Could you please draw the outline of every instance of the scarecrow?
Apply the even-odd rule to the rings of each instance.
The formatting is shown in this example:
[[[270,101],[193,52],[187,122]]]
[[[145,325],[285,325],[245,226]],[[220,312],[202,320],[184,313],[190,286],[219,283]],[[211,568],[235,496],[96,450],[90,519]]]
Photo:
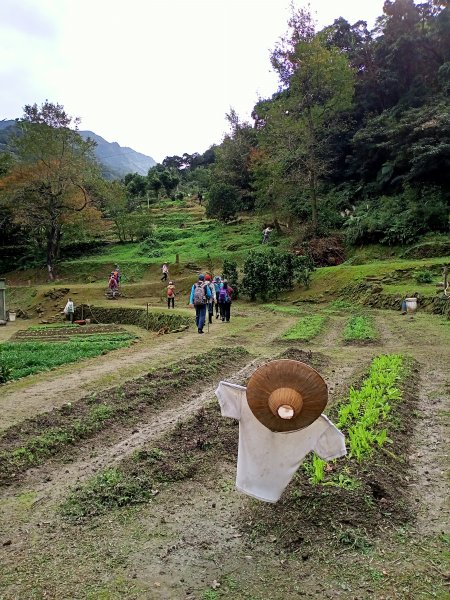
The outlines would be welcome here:
[[[237,490],[260,500],[273,503],[277,502],[301,463],[309,452],[313,451],[324,460],[330,460],[346,455],[345,437],[322,412],[327,404],[328,396],[327,385],[319,373],[309,366],[299,361],[282,359],[267,363],[258,368],[249,379],[247,387],[221,381],[215,393],[219,401],[222,416],[237,419],[239,423],[239,444],[236,485]]]

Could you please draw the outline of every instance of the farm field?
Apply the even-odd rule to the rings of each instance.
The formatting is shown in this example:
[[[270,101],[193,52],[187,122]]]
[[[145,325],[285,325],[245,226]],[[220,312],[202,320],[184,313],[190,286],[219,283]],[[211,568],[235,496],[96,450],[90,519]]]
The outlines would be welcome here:
[[[199,344],[194,328],[165,336],[128,325],[122,328],[140,336],[132,346],[80,363],[73,363],[2,386],[1,408],[4,418],[0,440],[1,479],[1,598],[179,599],[217,600],[221,598],[266,599],[303,598],[446,598],[449,549],[446,460],[448,449],[448,354],[450,330],[444,317],[420,312],[412,319],[393,311],[369,310],[365,312],[378,335],[368,344],[348,343],[343,336],[353,309],[349,303],[257,306],[241,302],[234,304],[231,323],[214,322]],[[238,431],[235,422],[221,418],[213,391],[220,378],[242,384],[260,363],[278,355],[307,361],[326,378],[331,396],[326,412],[346,432],[349,456],[329,464],[307,459],[276,505],[266,505],[234,491]],[[393,377],[382,396],[386,401],[378,406],[374,424],[362,409],[379,372],[392,370]],[[320,331],[307,343],[282,339],[303,318],[321,317]],[[14,338],[30,335],[14,328]],[[351,420],[352,409],[360,414],[360,421]]]

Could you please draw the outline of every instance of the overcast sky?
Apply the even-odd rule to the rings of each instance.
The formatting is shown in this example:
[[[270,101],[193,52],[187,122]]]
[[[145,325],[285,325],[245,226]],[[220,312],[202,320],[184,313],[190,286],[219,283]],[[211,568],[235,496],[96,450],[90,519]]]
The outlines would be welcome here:
[[[277,41],[287,30],[290,0],[0,0],[0,119],[21,117],[26,104],[41,103],[47,100],[62,104],[70,115],[81,118],[81,129],[93,131],[108,140],[144,153],[159,161],[168,155],[205,151],[212,143],[220,143],[227,128],[225,117],[231,106],[246,119],[259,97],[267,97],[277,90],[277,76],[271,71],[269,56]],[[310,7],[320,29],[341,15],[352,23],[362,18],[372,27],[376,17],[382,14],[383,0],[311,0]],[[307,2],[296,0],[295,6],[306,6]]]

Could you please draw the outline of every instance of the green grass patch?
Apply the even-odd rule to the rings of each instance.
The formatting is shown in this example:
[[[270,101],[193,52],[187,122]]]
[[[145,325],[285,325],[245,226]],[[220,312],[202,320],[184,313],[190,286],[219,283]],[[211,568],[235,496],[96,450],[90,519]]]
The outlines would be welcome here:
[[[306,316],[301,318],[295,325],[290,328],[282,335],[282,339],[288,340],[309,341],[318,335],[323,329],[326,317],[319,315],[315,315],[313,316]]]
[[[342,311],[346,311],[354,309],[354,305],[350,302],[346,300],[342,299],[337,299],[329,304],[328,308],[334,310]]]
[[[127,475],[118,469],[111,468],[100,473],[91,479],[87,484],[76,491],[71,493],[61,507],[61,513],[70,520],[75,520],[88,517],[121,507],[148,502],[152,497],[152,481],[143,475],[139,480]]]
[[[375,341],[377,334],[374,323],[372,318],[366,315],[357,315],[352,317],[351,317],[346,326],[344,332],[344,339],[346,342],[359,341]]]
[[[401,260],[375,261],[367,264],[353,265],[344,263],[338,266],[317,268],[312,274],[310,286],[307,290],[303,290],[300,295],[303,300],[322,298],[324,301],[340,294],[342,290],[348,286],[354,285],[363,281],[367,278],[379,278],[380,282],[384,278],[401,278],[399,287],[404,290],[404,280],[412,281],[413,274],[417,271],[425,269],[437,271],[449,261],[448,257],[430,259],[410,260],[405,259]],[[382,289],[388,289],[387,282],[381,282]],[[414,282],[412,291],[416,291],[417,283]],[[298,291],[292,298],[299,296]]]
[[[101,355],[113,350],[129,346],[134,336],[128,333],[110,335],[102,334],[85,335],[82,339],[75,337],[63,342],[9,342],[0,344],[0,365],[9,371],[9,379],[13,380],[33,374],[52,369],[58,366]]]

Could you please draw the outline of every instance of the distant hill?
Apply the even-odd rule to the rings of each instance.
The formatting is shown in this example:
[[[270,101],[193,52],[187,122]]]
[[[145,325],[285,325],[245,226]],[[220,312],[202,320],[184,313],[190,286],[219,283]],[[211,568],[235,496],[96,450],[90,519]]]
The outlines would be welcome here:
[[[97,160],[102,166],[103,175],[108,179],[114,179],[121,178],[128,173],[137,173],[142,175],[146,175],[149,169],[156,164],[156,161],[151,157],[138,152],[128,147],[122,147],[116,142],[108,142],[103,138],[95,133],[90,131],[79,131],[80,135],[84,139],[90,138],[96,142],[95,155]],[[8,139],[14,133],[16,125],[15,120],[0,120],[0,152],[8,150]]]

